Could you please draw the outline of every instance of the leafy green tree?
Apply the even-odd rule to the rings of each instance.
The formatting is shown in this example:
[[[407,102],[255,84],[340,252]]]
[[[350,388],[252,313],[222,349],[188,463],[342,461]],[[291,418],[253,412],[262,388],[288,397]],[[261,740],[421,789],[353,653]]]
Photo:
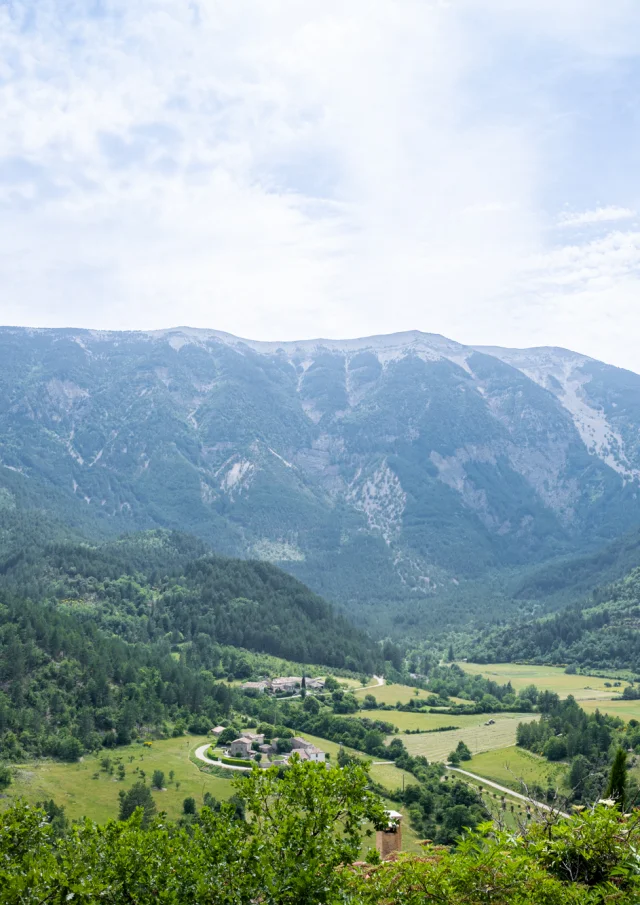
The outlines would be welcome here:
[[[153,772],[152,779],[152,784],[153,788],[160,790],[164,787],[165,777],[165,773],[161,770],[157,769]]]
[[[339,866],[356,861],[360,849],[363,821],[369,821],[378,827],[386,824],[384,808],[377,796],[367,791],[368,778],[366,770],[361,766],[349,765],[341,769],[328,769],[322,764],[303,764],[295,761],[281,779],[275,770],[262,771],[256,770],[236,782],[238,790],[246,805],[248,822],[253,832],[256,870],[260,879],[258,884],[263,900],[284,905],[323,903],[336,901],[342,884]]]
[[[238,737],[238,730],[233,727],[226,727],[220,735],[218,739],[218,744],[223,745],[229,744],[233,741]]]
[[[318,713],[320,709],[320,705],[316,698],[312,696],[308,695],[304,700],[303,707],[305,712],[314,715]]]
[[[578,754],[573,758],[569,775],[569,784],[574,793],[581,795],[584,790],[585,783],[590,774],[591,766],[589,759],[582,754]]]
[[[186,815],[196,815],[196,800],[192,797],[186,797],[183,802],[183,813]]]
[[[462,740],[457,744],[456,752],[461,762],[462,761],[467,761],[471,760],[472,756],[471,752],[468,746]]]
[[[616,753],[610,772],[609,779],[605,795],[618,803],[621,810],[624,810],[626,799],[627,773],[627,753],[620,747]]]
[[[119,819],[123,821],[128,820],[138,808],[142,808],[142,826],[148,826],[156,812],[156,806],[150,790],[145,783],[138,781],[127,792],[121,791],[120,796]]]
[[[0,791],[6,788],[12,783],[12,775],[9,767],[5,764],[0,763]]]
[[[449,754],[448,759],[448,763],[452,766],[457,767],[460,765],[461,759],[456,749]]]

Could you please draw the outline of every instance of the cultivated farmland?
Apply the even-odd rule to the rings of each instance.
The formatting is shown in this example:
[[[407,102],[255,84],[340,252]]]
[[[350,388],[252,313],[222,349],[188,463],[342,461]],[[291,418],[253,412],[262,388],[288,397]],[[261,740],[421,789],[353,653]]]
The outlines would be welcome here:
[[[456,730],[418,735],[403,735],[402,739],[408,751],[413,755],[424,755],[430,760],[444,762],[451,751],[456,748],[459,741],[464,741],[473,754],[515,745],[517,727],[519,723],[539,718],[539,714],[496,714],[492,715],[478,715],[476,724]],[[490,718],[495,719],[495,724],[490,726],[483,724]]]
[[[516,692],[532,683],[540,690],[556,691],[562,698],[572,694],[578,701],[589,700],[607,700],[619,692],[615,689],[605,687],[604,683],[611,680],[582,675],[567,675],[561,667],[504,663],[496,664],[479,664],[462,662],[458,664],[468,674],[479,674],[503,684],[510,681]]]

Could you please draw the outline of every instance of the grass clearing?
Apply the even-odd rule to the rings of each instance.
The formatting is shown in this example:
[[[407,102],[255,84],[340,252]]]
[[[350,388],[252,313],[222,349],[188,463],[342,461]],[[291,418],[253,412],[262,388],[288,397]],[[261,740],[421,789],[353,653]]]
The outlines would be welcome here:
[[[413,730],[420,729],[425,731],[437,729],[448,726],[455,726],[464,728],[482,725],[490,718],[498,720],[506,718],[512,718],[514,714],[475,714],[455,715],[444,713],[426,713],[403,711],[373,710],[369,711],[361,711],[351,716],[385,721],[394,725],[399,729],[401,734],[406,730]]]
[[[609,700],[620,693],[618,689],[606,688],[604,684],[607,679],[582,675],[567,675],[562,667],[503,663],[495,664],[479,664],[462,662],[458,664],[465,672],[474,675],[479,674],[503,684],[510,681],[514,689],[518,691],[532,684],[540,690],[548,690],[558,693],[561,699],[573,694],[577,701],[598,700]]]
[[[624,720],[636,719],[640,721],[640,700],[620,700],[602,701],[598,700],[592,701],[581,701],[580,705],[586,712],[591,713],[598,709],[602,712],[614,716],[618,716]]]
[[[565,764],[552,763],[521,748],[513,746],[494,750],[472,756],[472,760],[461,764],[461,767],[522,794],[526,794],[522,786],[522,781],[529,787],[536,783],[546,789],[548,785],[554,788],[560,787],[568,768]]]
[[[411,699],[425,699],[434,693],[419,688],[417,696],[413,687],[395,684],[386,684],[381,686],[368,688],[358,687],[354,693],[362,697],[367,694],[373,695],[379,703],[395,705],[398,702],[404,704],[408,703]]]
[[[155,741],[150,749],[137,744],[86,756],[77,765],[48,761],[17,766],[17,773],[0,806],[9,805],[20,796],[32,804],[40,800],[53,798],[58,805],[64,805],[68,818],[79,819],[86,816],[98,822],[103,822],[117,817],[119,806],[119,791],[128,789],[141,777],[134,771],[136,767],[143,769],[149,785],[154,770],[159,769],[165,773],[166,791],[152,791],[158,811],[165,811],[170,819],[176,819],[182,812],[183,799],[194,797],[199,808],[202,804],[204,793],[209,792],[221,801],[233,795],[233,788],[229,780],[204,773],[190,760],[190,756],[197,747],[209,740],[205,737],[187,737]],[[114,763],[120,758],[126,769],[125,779],[120,781],[101,770],[100,760],[108,755]],[[169,784],[169,770],[175,773],[174,783]],[[98,778],[92,779],[97,772]]]

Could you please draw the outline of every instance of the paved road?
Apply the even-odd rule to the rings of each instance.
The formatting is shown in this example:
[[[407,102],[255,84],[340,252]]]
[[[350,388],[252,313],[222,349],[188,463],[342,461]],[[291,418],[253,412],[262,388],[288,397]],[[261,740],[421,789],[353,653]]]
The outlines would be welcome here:
[[[487,779],[481,776],[459,768],[451,767],[447,765],[448,770],[462,774],[493,788],[505,794],[523,801],[532,804],[536,807],[549,812],[555,812],[564,817],[569,817],[568,814],[541,802],[537,801],[533,799]]]
[[[252,767],[247,767],[223,764],[221,761],[212,759],[206,756],[207,751],[211,745],[209,742],[196,749],[195,754],[197,759],[205,763],[222,767],[226,770],[245,772],[250,772]]]

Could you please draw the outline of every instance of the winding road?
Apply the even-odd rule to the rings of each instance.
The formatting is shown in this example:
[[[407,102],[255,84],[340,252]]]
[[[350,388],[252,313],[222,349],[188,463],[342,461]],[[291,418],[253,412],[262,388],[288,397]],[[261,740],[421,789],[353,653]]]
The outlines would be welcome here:
[[[212,746],[209,742],[196,749],[194,753],[196,758],[201,761],[208,764],[221,767],[226,770],[244,772],[250,772],[252,768],[225,764],[220,761],[209,758],[206,754],[207,750]]]
[[[486,786],[489,786],[505,794],[530,804],[544,811],[557,813],[567,819],[570,815],[558,809],[533,799],[487,779],[483,777],[465,770],[447,765],[447,770],[465,775],[481,783]]]

